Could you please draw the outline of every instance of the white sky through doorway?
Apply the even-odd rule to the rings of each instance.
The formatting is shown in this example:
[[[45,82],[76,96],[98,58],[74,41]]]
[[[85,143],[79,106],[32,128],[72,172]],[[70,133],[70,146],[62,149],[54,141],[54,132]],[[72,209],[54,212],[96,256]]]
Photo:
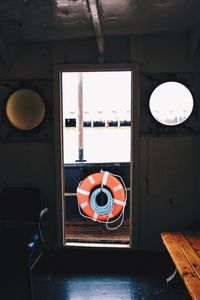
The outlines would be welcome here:
[[[131,71],[99,71],[97,72],[82,72],[83,84],[83,120],[125,120],[130,121],[131,101]],[[130,126],[127,127],[118,127],[108,128],[104,127],[100,128],[84,128],[84,157],[87,162],[130,162]],[[66,118],[77,118],[78,106],[78,72],[62,72],[62,87],[63,109],[63,126]],[[78,158],[78,128],[68,128],[64,127],[63,133],[64,145],[64,163],[74,163]]]

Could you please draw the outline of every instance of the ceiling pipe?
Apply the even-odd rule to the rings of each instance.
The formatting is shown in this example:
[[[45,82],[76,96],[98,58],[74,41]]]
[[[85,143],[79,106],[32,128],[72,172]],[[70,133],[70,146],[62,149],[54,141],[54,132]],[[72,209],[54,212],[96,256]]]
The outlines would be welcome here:
[[[104,61],[104,42],[103,33],[100,20],[98,4],[97,0],[88,0],[88,4],[91,15],[92,22],[94,29],[96,38],[98,54],[98,61],[101,63],[105,62]]]

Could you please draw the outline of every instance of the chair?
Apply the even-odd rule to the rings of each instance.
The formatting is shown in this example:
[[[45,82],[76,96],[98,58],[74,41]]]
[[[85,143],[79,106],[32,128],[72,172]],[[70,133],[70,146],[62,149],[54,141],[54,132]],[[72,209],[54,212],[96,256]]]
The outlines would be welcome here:
[[[8,262],[12,262],[16,261],[20,264],[20,268],[24,268],[27,280],[29,296],[32,298],[33,294],[32,283],[32,270],[38,261],[44,251],[44,243],[42,233],[42,218],[47,212],[49,208],[41,208],[41,195],[38,189],[30,187],[6,187],[0,195],[0,259],[8,258]]]

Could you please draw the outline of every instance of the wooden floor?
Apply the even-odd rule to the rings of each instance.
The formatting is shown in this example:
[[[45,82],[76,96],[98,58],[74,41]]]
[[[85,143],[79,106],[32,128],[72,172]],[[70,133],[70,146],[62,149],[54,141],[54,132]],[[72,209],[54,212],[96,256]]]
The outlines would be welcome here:
[[[130,231],[129,220],[125,220],[123,223],[118,229],[114,230],[108,230],[105,225],[105,224],[95,222],[91,220],[90,220],[82,221],[71,221],[65,222],[65,233],[66,241],[69,242],[76,242],[99,243],[109,243],[125,244],[129,244],[130,242]],[[110,227],[115,227],[118,223],[114,224],[110,224]]]

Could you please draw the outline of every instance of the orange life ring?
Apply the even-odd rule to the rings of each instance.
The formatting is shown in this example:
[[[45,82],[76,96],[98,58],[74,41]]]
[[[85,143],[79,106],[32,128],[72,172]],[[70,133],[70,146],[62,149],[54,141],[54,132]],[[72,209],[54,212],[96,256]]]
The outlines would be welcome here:
[[[77,195],[78,203],[84,213],[89,217],[94,220],[105,221],[118,215],[126,205],[126,193],[124,188],[121,182],[114,176],[108,172],[100,172],[92,174],[85,178],[80,184],[77,189]],[[90,202],[90,198],[92,194],[95,189],[95,187],[102,186],[102,185],[107,187],[111,192],[113,198],[113,202],[112,211],[108,214],[97,214],[92,207]]]

